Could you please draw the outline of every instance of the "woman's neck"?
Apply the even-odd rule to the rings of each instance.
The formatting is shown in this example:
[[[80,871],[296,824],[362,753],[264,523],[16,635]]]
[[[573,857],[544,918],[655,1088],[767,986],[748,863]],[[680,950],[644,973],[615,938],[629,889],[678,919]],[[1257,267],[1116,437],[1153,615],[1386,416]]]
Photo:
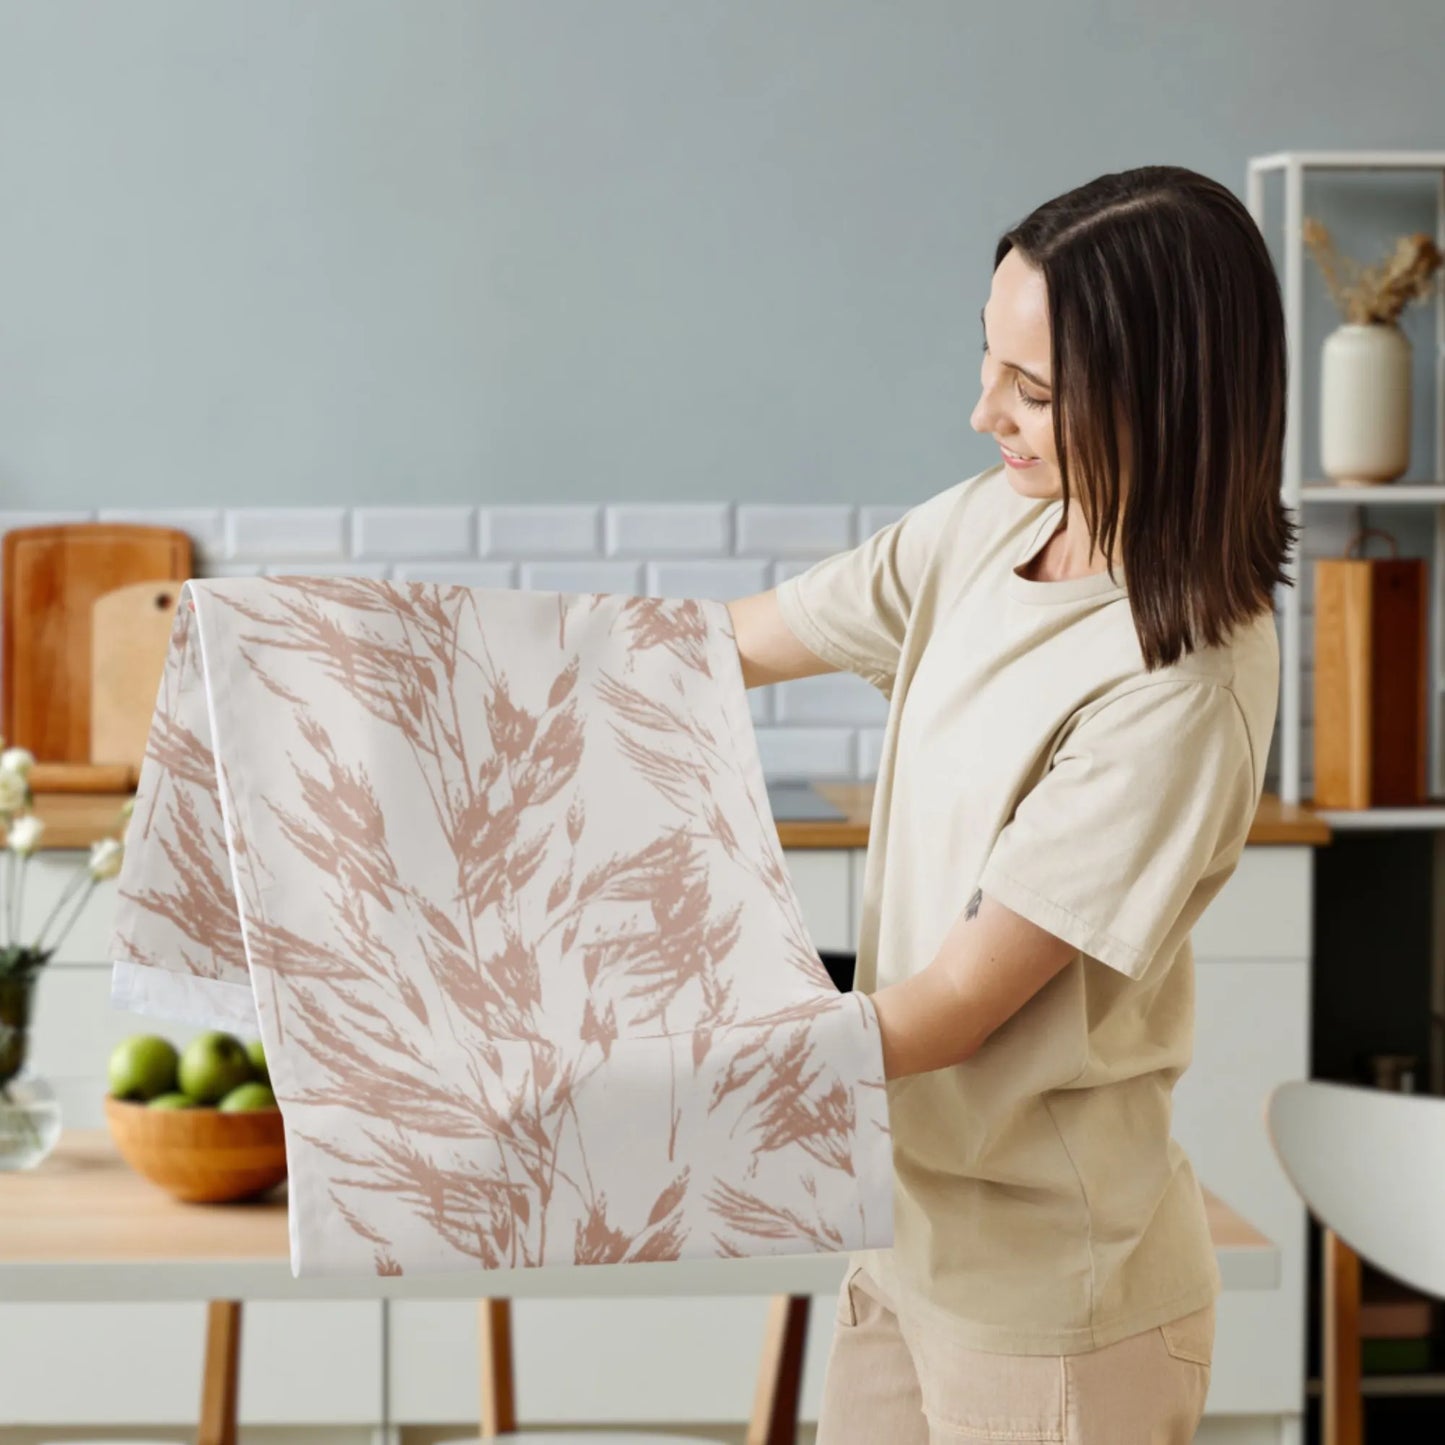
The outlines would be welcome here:
[[[1086,519],[1076,506],[1071,509],[1067,526],[1059,526],[1029,564],[1024,574],[1033,581],[1061,581],[1103,572],[1107,569],[1106,559],[1101,552],[1091,550]],[[1120,560],[1116,553],[1115,570],[1120,570]]]

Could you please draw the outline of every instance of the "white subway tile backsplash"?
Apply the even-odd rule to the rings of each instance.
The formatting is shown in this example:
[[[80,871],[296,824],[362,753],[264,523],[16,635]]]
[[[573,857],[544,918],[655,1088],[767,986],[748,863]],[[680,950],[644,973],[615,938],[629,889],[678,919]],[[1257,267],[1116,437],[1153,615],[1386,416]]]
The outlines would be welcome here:
[[[326,507],[230,508],[226,514],[226,534],[225,555],[231,559],[257,557],[267,559],[281,557],[314,560],[346,557],[346,511],[342,508]]]
[[[859,780],[870,781],[876,780],[879,769],[885,732],[885,728],[861,728],[858,732],[858,746],[857,773]]]
[[[581,556],[601,555],[600,507],[568,504],[539,504],[489,507],[481,510],[485,525],[480,529],[479,550],[482,556],[545,557],[556,555]]]
[[[880,726],[886,722],[889,702],[878,689],[858,675],[848,672],[834,672],[776,684],[778,721],[787,724],[839,723]]]
[[[197,572],[200,577],[219,578],[262,575],[264,568],[261,562],[235,562],[231,563],[211,561],[207,560]]]
[[[0,535],[19,527],[35,527],[97,520],[96,512],[88,510],[17,510],[0,510]]]
[[[352,515],[352,554],[359,558],[467,558],[475,555],[475,507],[360,507]]]
[[[759,758],[765,776],[770,779],[793,778],[855,780],[855,731],[850,728],[796,728],[763,726],[755,729]]]
[[[866,539],[885,526],[903,516],[909,509],[908,504],[891,504],[889,505],[866,505],[859,508],[859,540]]]
[[[717,561],[666,562],[647,564],[647,584],[648,595],[671,598],[698,597],[727,601],[766,590],[769,586],[767,561],[760,559],[732,559]]]
[[[517,565],[509,562],[412,562],[398,563],[393,566],[393,576],[399,580],[494,588],[514,588],[516,584]]]
[[[390,564],[384,563],[345,560],[338,562],[304,562],[267,564],[263,570],[267,576],[352,576],[378,579],[389,577],[391,569]]]
[[[607,506],[604,517],[604,544],[607,555],[663,556],[668,555],[725,556],[730,552],[732,539],[732,506],[721,503],[697,504],[620,504]]]
[[[180,527],[194,538],[198,576],[298,575],[367,577],[485,587],[730,600],[766,590],[865,539],[905,513],[910,505],[672,504],[619,503],[608,506],[553,504],[489,506],[196,508],[106,509],[99,511],[0,511],[0,534],[11,527],[101,519]],[[888,702],[872,685],[851,673],[839,672],[748,690],[747,703],[766,777],[876,779],[888,714]],[[1306,796],[1313,735],[1313,568],[1307,557],[1298,568],[1305,611],[1303,691]],[[1351,529],[1344,516],[1320,519],[1335,529],[1309,527],[1312,554],[1341,555]],[[1277,785],[1277,739],[1268,774]]]
[[[745,504],[737,508],[736,550],[738,554],[761,554],[769,556],[823,556],[848,548],[855,541],[855,518],[853,506],[838,505]]]
[[[773,586],[793,576],[801,574],[811,568],[818,559],[812,558],[800,560],[780,560],[771,564]]]
[[[522,588],[571,593],[596,592],[644,596],[641,584],[642,563],[638,562],[604,561],[551,562],[523,563],[520,570]]]
[[[191,538],[196,559],[221,556],[224,549],[224,514],[221,508],[113,509],[104,508],[98,511],[96,520],[175,528],[186,532]]]

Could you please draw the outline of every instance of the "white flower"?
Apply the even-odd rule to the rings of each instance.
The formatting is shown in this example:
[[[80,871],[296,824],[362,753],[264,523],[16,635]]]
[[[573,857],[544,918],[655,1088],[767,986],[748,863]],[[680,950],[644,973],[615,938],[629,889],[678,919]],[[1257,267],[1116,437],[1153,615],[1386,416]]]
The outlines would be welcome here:
[[[123,855],[123,845],[119,840],[112,838],[104,838],[92,844],[88,868],[91,876],[94,880],[99,881],[115,877],[120,871]]]
[[[15,819],[7,831],[6,846],[18,854],[28,854],[35,849],[44,830],[43,820],[34,814],[28,814]]]
[[[33,755],[29,750],[22,747],[14,747],[0,752],[0,769],[12,770],[23,778],[27,777],[35,760]]]
[[[27,786],[25,778],[19,773],[0,766],[0,813],[10,814],[18,811],[25,805],[27,796]]]

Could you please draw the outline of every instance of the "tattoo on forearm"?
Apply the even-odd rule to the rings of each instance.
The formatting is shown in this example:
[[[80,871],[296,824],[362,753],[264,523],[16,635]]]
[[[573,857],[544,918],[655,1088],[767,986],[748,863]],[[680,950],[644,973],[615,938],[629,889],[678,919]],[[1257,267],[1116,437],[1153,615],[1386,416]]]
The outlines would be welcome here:
[[[967,904],[965,911],[965,920],[972,920],[976,915],[982,900],[982,894],[981,889],[977,889]]]

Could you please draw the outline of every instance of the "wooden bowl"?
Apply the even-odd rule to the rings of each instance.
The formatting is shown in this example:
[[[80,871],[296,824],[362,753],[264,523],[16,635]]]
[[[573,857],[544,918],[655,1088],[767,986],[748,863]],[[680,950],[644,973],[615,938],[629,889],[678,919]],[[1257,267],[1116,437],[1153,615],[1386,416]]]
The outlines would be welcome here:
[[[119,1153],[132,1168],[180,1200],[191,1202],[231,1202],[260,1195],[286,1178],[287,1166],[282,1113],[277,1109],[226,1113],[214,1108],[150,1109],[143,1103],[105,1096],[106,1117]]]

